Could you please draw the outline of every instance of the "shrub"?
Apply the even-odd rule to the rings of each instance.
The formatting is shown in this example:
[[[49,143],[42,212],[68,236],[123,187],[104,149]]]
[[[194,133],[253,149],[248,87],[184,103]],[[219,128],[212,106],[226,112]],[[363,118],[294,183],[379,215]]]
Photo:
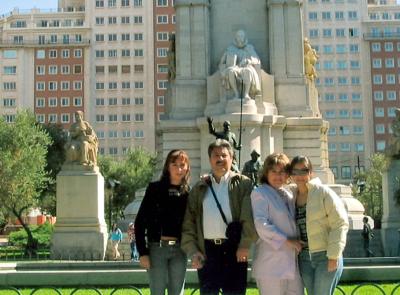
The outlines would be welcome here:
[[[46,248],[50,247],[50,243],[51,237],[53,231],[53,227],[54,226],[47,222],[45,224],[38,226],[30,226],[34,239],[37,241],[39,248]],[[9,244],[15,246],[24,247],[27,243],[27,235],[26,231],[22,229],[16,232],[12,232],[9,236]]]

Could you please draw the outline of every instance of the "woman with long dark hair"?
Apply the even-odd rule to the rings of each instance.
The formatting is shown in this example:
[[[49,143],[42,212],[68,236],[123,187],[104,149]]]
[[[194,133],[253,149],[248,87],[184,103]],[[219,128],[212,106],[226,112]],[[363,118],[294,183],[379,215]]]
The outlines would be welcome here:
[[[160,180],[149,184],[135,221],[136,241],[136,245],[140,256],[139,261],[141,266],[148,270],[151,295],[164,295],[167,288],[169,295],[179,295],[183,290],[184,285],[187,261],[187,257],[180,247],[181,233],[181,228],[186,207],[189,188],[190,164],[188,154],[182,150],[176,149],[169,152],[165,162]]]

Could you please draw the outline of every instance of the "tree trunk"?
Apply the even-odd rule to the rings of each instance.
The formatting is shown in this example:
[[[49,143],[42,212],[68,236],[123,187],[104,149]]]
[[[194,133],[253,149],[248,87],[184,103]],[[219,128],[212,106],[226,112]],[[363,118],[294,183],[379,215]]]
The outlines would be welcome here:
[[[37,242],[34,238],[31,230],[28,225],[28,224],[25,223],[22,217],[22,215],[23,211],[27,208],[24,208],[18,211],[14,209],[12,210],[14,215],[16,216],[18,220],[21,224],[27,234],[27,243],[25,247],[25,254],[28,255],[35,255],[37,250]]]

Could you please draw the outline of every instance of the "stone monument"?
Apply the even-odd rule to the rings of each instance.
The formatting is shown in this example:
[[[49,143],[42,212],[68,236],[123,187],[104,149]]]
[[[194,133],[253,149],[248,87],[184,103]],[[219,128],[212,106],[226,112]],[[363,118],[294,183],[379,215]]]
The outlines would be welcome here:
[[[396,193],[400,188],[400,107],[395,110],[396,117],[392,124],[393,136],[387,150],[387,155],[390,159],[388,169],[383,174],[382,180],[383,196],[382,236],[382,240],[385,256],[400,256],[400,239],[399,235],[400,225],[400,206],[396,202],[394,197]]]
[[[78,110],[75,114],[76,122],[72,124],[69,130],[69,139],[65,147],[66,151],[66,160],[61,170],[57,176],[57,186],[56,190],[57,198],[57,220],[52,238],[51,247],[51,255],[53,259],[103,260],[105,254],[108,235],[107,228],[104,217],[104,177],[100,174],[97,163],[98,139],[93,129],[88,122],[83,120],[83,113]]]

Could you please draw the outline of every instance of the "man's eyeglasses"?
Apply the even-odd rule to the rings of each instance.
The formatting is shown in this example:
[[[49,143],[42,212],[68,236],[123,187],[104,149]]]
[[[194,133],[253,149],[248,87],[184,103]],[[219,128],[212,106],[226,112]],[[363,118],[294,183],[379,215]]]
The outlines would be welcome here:
[[[291,175],[303,176],[309,174],[310,170],[309,168],[305,168],[301,169],[294,169],[291,171]]]

